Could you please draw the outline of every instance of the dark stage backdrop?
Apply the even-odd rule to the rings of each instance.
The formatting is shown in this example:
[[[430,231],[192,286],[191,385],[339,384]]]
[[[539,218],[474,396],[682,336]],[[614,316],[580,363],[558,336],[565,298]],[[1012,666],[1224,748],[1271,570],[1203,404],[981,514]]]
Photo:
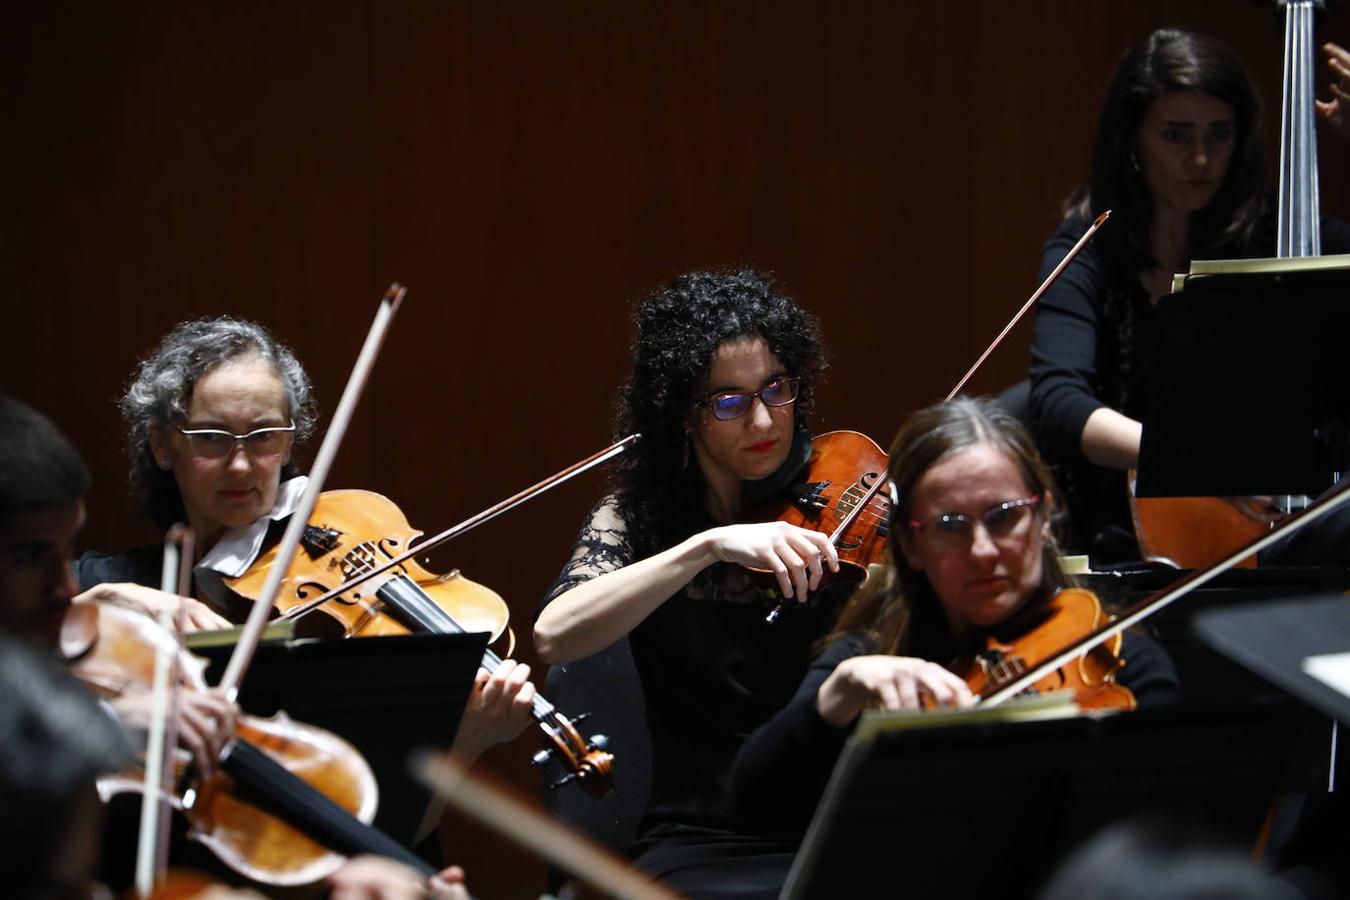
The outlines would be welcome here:
[[[1124,49],[1149,28],[1172,23],[1219,34],[1250,64],[1270,111],[1278,110],[1281,34],[1271,12],[1243,0],[1147,0],[899,4],[891,2],[565,3],[28,4],[7,10],[0,38],[3,73],[3,388],[49,412],[89,457],[95,476],[83,546],[115,550],[155,537],[127,517],[116,398],[137,358],[184,318],[225,313],[260,320],[293,346],[312,372],[324,410],[332,410],[382,288],[396,278],[410,289],[329,484],[370,488],[394,497],[415,524],[434,531],[607,444],[615,390],[626,371],[629,309],[642,294],[686,269],[733,265],[763,268],[822,320],[834,364],[819,396],[817,429],[856,428],[886,444],[907,412],[941,397],[1032,290],[1043,240],[1057,220],[1060,201],[1084,175],[1090,134],[1107,75]],[[604,481],[593,474],[509,515],[436,556],[507,597],[529,662],[531,615]],[[507,861],[497,839],[457,834],[452,859],[469,863],[474,891],[485,900],[537,893],[543,867]],[[1024,326],[972,384],[993,392],[1025,376],[1029,331]],[[1322,138],[1324,207],[1350,215],[1347,146]],[[489,755],[490,768],[534,792],[530,736]],[[1350,16],[1342,15],[1319,34],[1350,44]]]

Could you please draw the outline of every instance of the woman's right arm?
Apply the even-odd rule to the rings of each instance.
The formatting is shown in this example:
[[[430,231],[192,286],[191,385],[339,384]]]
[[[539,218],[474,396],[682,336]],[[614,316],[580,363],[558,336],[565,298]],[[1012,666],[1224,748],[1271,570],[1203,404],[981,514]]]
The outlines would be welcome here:
[[[1081,438],[1081,448],[1085,458],[1098,465],[1121,469],[1137,468],[1142,430],[1141,422],[1104,406],[1092,412],[1083,427]]]
[[[595,653],[627,634],[708,566],[716,562],[729,562],[774,572],[783,596],[802,598],[819,584],[824,567],[838,572],[838,554],[825,535],[779,522],[724,526],[702,531],[674,546],[642,560],[627,562],[611,553],[606,565],[592,566],[588,559],[596,553],[588,533],[618,535],[610,546],[626,546],[626,529],[611,498],[598,505],[560,581],[572,580],[574,586],[555,593],[536,618],[533,635],[536,650],[546,664],[559,664]],[[582,577],[573,573],[588,569]]]

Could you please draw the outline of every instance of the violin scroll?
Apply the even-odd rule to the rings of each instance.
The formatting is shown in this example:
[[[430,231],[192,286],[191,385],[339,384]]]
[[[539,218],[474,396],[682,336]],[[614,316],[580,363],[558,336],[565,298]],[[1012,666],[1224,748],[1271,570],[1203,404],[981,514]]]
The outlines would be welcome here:
[[[575,781],[593,796],[602,797],[608,794],[613,784],[613,754],[608,751],[608,736],[598,733],[585,740],[575,726],[590,716],[584,712],[570,720],[555,710],[550,718],[540,722],[540,726],[551,746],[537,752],[532,759],[533,765],[542,766],[557,757],[568,771],[563,777],[549,784],[550,789],[556,789]]]

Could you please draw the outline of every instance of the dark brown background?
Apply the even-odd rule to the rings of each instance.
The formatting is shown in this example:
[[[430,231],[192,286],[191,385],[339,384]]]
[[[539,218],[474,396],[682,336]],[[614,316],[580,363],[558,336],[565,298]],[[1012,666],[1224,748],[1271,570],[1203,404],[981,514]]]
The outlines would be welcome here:
[[[822,320],[833,358],[817,426],[858,428],[885,443],[905,413],[942,396],[1033,288],[1042,242],[1057,220],[1059,201],[1084,175],[1089,137],[1106,77],[1122,51],[1148,29],[1170,23],[1218,33],[1248,62],[1270,110],[1278,110],[1281,36],[1271,12],[1243,0],[1063,0],[1014,3],[622,3],[324,3],[179,5],[27,4],[0,24],[3,65],[3,387],[50,413],[87,454],[95,475],[84,545],[113,551],[154,537],[128,521],[116,399],[135,361],[172,325],[189,317],[227,313],[261,320],[292,346],[312,372],[324,410],[333,408],[382,288],[396,278],[410,289],[329,484],[373,488],[396,498],[413,522],[434,531],[607,444],[614,393],[625,372],[631,302],[684,269],[735,264],[766,269]],[[490,525],[439,556],[508,597],[528,660],[531,611],[558,568],[602,480],[592,474]],[[483,900],[537,893],[541,868],[502,860],[497,842],[479,835],[455,844]],[[1030,333],[1024,327],[973,382],[975,391],[994,391],[1023,376]],[[1325,208],[1347,214],[1346,145],[1322,139]],[[488,764],[532,792],[538,780],[524,764],[532,737],[491,754]],[[1350,17],[1342,15],[1319,33],[1350,44]]]

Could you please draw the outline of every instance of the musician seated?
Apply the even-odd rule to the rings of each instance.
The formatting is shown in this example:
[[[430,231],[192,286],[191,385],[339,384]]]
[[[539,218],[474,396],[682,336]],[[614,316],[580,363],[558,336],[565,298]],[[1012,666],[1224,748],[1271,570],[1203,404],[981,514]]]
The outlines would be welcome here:
[[[926,705],[963,707],[977,700],[968,685],[943,665],[981,649],[991,634],[1016,646],[1013,627],[1073,582],[1060,562],[1054,529],[1059,512],[1057,496],[1048,471],[1023,428],[992,401],[961,398],[919,411],[903,425],[891,449],[889,474],[899,501],[891,510],[891,561],[883,572],[873,575],[853,598],[789,705],[749,737],[735,760],[732,778],[738,813],[753,828],[784,831],[800,837],[851,728],[865,709],[916,710]],[[1180,697],[1174,668],[1161,647],[1143,634],[1126,632],[1114,681],[1130,690],[1141,708],[1171,703]],[[1082,635],[1068,632],[1062,644]]]
[[[162,548],[158,545],[112,555],[85,553],[75,567],[83,593],[78,599],[119,603],[149,610],[182,602],[190,628],[218,628],[246,620],[252,602],[230,591],[224,579],[243,575],[261,554],[278,541],[309,483],[293,460],[293,451],[312,434],[318,416],[309,377],[294,353],[256,323],[223,317],[184,323],[172,330],[140,365],[120,404],[132,463],[131,485],[138,512],[162,528],[185,521],[194,535],[193,597],[180,598],[158,592]],[[527,666],[507,659],[491,676],[481,669],[454,743],[454,753],[466,764],[497,743],[513,740],[529,723],[534,691]],[[320,612],[307,618],[314,622],[328,621]]]
[[[1156,303],[1171,290],[1172,274],[1187,271],[1192,260],[1274,257],[1277,205],[1270,189],[1265,132],[1251,79],[1234,52],[1212,36],[1168,28],[1151,32],[1124,57],[1113,76],[1100,111],[1088,178],[1064,203],[1064,220],[1046,243],[1041,274],[1048,274],[1097,214],[1111,208],[1112,219],[1038,302],[1032,350],[1030,401],[1041,445],[1060,473],[1070,515],[1070,552],[1091,554],[1096,562],[1112,563],[1139,559],[1127,496],[1125,470],[1137,467],[1147,397]],[[1350,141],[1350,52],[1329,43],[1324,47],[1333,80],[1333,99],[1317,106],[1329,131]],[[1261,561],[1287,565],[1344,560],[1334,535],[1319,541],[1309,532],[1297,541],[1316,547],[1267,552]],[[1350,224],[1327,217],[1321,221],[1322,253],[1350,253]],[[1251,518],[1269,519],[1269,502],[1233,498],[1233,505]]]
[[[0,396],[0,628],[54,655],[60,653],[61,630],[77,589],[70,569],[75,538],[85,519],[83,499],[89,483],[89,474],[80,455],[48,419],[15,399]],[[184,695],[179,706],[178,731],[180,741],[207,774],[234,731],[236,708],[218,690]],[[141,731],[148,722],[151,705],[148,691],[131,689],[108,702],[126,727]]]
[[[0,724],[0,812],[18,817],[0,816],[6,835],[22,832],[23,841],[5,840],[10,849],[35,841],[60,850],[50,858],[43,852],[21,852],[13,858],[33,865],[34,893],[41,896],[54,884],[73,886],[92,877],[102,814],[92,789],[94,775],[115,769],[127,758],[128,738],[117,723],[139,732],[147,726],[152,705],[147,691],[130,689],[107,702],[116,716],[107,715],[89,693],[81,689],[76,696],[33,664],[11,657],[9,641],[18,639],[54,659],[61,654],[62,628],[78,589],[71,570],[75,538],[85,519],[83,501],[90,479],[81,456],[50,420],[16,400],[0,395],[0,645],[0,694],[6,697]],[[429,885],[412,869],[391,860],[363,857],[349,861],[329,879],[332,896],[466,898],[461,869],[450,866]],[[178,737],[204,775],[209,774],[224,745],[234,736],[236,708],[219,690],[180,693],[176,703]],[[43,791],[61,793],[61,804],[43,803],[44,814],[35,816],[25,799]],[[50,764],[46,779],[35,778],[36,759]],[[488,702],[487,712],[500,718],[500,704]],[[43,704],[26,703],[41,693]]]

